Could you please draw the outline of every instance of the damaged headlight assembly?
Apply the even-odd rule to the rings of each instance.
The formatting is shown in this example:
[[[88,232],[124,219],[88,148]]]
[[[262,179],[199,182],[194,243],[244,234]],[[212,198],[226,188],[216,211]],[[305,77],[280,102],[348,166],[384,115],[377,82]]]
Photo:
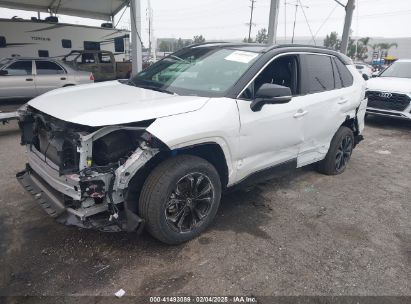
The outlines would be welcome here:
[[[142,228],[143,221],[132,211],[126,206],[125,197],[130,181],[145,164],[162,150],[169,149],[163,143],[146,131],[147,126],[154,121],[148,121],[137,124],[108,126],[99,128],[88,127],[65,122],[36,111],[26,106],[19,111],[19,122],[22,133],[21,143],[26,145],[29,161],[24,171],[17,174],[18,181],[39,200],[42,207],[59,221],[69,225],[74,225],[87,228],[94,228],[107,231],[117,231],[122,230],[133,231]]]

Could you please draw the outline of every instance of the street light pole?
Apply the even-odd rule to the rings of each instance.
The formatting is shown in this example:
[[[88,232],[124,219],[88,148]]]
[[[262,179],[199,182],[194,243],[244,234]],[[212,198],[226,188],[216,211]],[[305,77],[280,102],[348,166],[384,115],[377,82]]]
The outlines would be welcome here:
[[[350,33],[351,26],[352,22],[353,14],[355,7],[355,0],[348,0],[347,4],[345,7],[346,14],[345,19],[343,32],[340,50],[343,54],[347,54],[347,51]]]
[[[279,9],[279,4],[280,0],[271,0],[271,4],[269,17],[268,36],[268,44],[273,44],[276,42],[277,34],[278,19]]]
[[[132,75],[136,75],[140,71],[142,70],[142,52],[141,29],[141,0],[130,0],[130,10],[131,32],[131,39],[132,45],[131,49],[132,65]]]

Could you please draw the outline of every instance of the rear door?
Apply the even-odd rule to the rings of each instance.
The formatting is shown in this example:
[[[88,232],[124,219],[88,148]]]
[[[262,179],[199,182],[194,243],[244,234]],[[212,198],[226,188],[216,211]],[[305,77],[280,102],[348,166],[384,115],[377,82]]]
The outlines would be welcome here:
[[[304,108],[308,111],[303,120],[304,140],[298,158],[298,167],[323,159],[327,152],[332,138],[345,119],[346,115],[344,107],[350,104],[350,99],[342,85],[340,77],[336,77],[337,73],[334,60],[334,56],[323,54],[305,54],[301,55],[302,67],[301,89],[304,96]]]
[[[39,95],[51,90],[62,87],[67,84],[67,74],[65,70],[60,65],[53,61],[45,60],[36,60],[35,63],[36,72],[35,79],[35,83],[37,94]]]
[[[33,60],[19,60],[10,64],[2,69],[4,75],[0,76],[0,99],[15,98],[31,98],[36,96],[36,92],[35,88],[33,70]]]

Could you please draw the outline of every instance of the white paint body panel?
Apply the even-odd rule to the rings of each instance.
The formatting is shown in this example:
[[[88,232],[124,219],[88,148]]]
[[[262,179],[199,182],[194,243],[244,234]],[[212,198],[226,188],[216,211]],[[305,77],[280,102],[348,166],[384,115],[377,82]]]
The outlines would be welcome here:
[[[358,118],[361,132],[363,127],[366,102],[364,98],[365,82],[353,66],[348,66],[354,78],[354,85],[348,88],[314,94],[293,97],[288,104],[266,105],[258,112],[253,112],[250,108],[251,101],[230,99],[172,95],[121,84],[117,81],[60,89],[45,94],[29,102],[30,106],[60,119],[74,123],[96,127],[123,124],[156,118],[156,120],[146,129],[173,150],[204,143],[217,143],[224,153],[228,169],[228,186],[235,184],[251,174],[287,161],[297,159],[298,167],[323,159],[327,152],[332,137],[347,117],[354,118],[359,107]]]
[[[354,84],[349,87],[303,96],[303,104],[302,109],[307,112],[304,118],[303,126],[304,134],[304,142],[301,146],[298,159],[298,168],[320,160],[324,159],[328,151],[332,138],[338,129],[348,117],[353,118],[356,114],[356,109],[360,106],[360,101],[364,99],[365,82],[362,77],[356,70],[354,66],[348,66],[348,68],[353,75],[354,79]],[[361,119],[359,119],[359,123],[362,127],[360,133],[364,127],[364,112]]]
[[[207,102],[209,98],[188,96],[180,96],[163,93],[122,84],[117,81],[106,82],[93,84],[70,87],[54,90],[32,100],[27,104],[45,113],[65,121],[95,127],[109,125],[123,124],[194,111],[199,109]]]
[[[407,78],[385,77],[377,77],[371,79],[367,81],[367,89],[371,91],[376,91],[389,92],[396,93],[411,94],[411,79]]]
[[[238,152],[238,161],[237,166],[238,176],[238,180],[244,179],[252,172],[261,170],[265,168],[271,167],[289,160],[297,158],[300,146],[303,142],[303,118],[295,118],[294,116],[301,107],[301,97],[295,97],[289,103],[269,105],[264,105],[261,111],[253,112],[250,107],[250,101],[242,100],[237,100],[241,123],[239,144],[241,148]]]

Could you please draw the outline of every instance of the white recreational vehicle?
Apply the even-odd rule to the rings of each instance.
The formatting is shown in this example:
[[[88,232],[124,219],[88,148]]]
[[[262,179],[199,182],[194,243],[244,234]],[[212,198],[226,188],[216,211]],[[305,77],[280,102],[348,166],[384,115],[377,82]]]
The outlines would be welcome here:
[[[114,53],[116,61],[125,61],[130,59],[129,38],[129,30],[111,28],[109,24],[102,24],[102,27],[96,27],[72,24],[58,23],[54,16],[53,22],[49,22],[51,18],[47,18],[48,21],[32,18],[32,20],[25,20],[17,18],[7,19],[0,19],[0,58],[13,56],[46,57],[61,57],[69,53],[73,50],[102,50]]]

